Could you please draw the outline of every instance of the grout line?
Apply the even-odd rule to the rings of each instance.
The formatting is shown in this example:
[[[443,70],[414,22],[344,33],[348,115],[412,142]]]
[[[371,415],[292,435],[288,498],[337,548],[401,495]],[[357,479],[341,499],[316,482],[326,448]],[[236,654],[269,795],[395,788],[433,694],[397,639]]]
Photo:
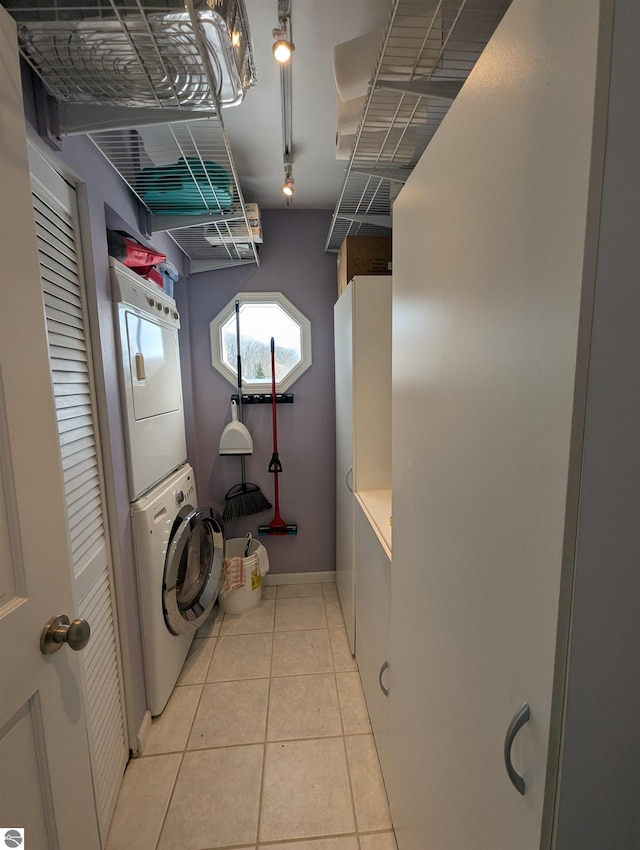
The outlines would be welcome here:
[[[256,848],[259,840],[262,816],[263,802],[265,783],[267,741],[271,695],[271,683],[273,679],[273,662],[275,638],[275,625],[277,609],[277,592],[276,595],[276,603],[274,606],[273,627],[271,633],[272,637],[271,642],[271,654],[269,668],[269,683],[267,691],[267,700],[265,722],[260,787],[258,798],[258,814],[256,828]]]

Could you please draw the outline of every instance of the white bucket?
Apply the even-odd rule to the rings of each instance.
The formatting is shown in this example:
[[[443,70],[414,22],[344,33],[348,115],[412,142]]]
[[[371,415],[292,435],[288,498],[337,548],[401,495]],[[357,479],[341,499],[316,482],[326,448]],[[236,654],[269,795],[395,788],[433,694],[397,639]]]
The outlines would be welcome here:
[[[219,604],[222,611],[229,614],[241,614],[249,612],[257,606],[261,599],[262,587],[262,577],[260,573],[257,554],[262,545],[257,539],[244,537],[246,538],[232,538],[225,541],[225,558],[243,557],[244,585],[228,592],[220,592],[218,598]],[[247,546],[249,542],[249,553],[245,558],[244,553]]]

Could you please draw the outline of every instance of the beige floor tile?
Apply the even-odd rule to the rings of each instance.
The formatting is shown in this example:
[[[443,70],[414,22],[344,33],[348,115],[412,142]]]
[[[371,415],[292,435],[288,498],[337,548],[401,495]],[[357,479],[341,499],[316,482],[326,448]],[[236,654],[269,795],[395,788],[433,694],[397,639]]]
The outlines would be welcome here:
[[[155,850],[163,821],[169,802],[183,754],[170,754],[141,759],[130,760],[124,775],[105,850],[130,850],[135,846],[136,850]]]
[[[217,636],[220,630],[223,614],[219,607],[220,606],[216,603],[211,613],[207,619],[196,632],[195,637],[198,638],[213,637]]]
[[[202,685],[188,685],[175,688],[162,714],[152,720],[152,726],[144,750],[143,756],[153,755],[159,753],[182,752],[185,748],[186,744],[202,691]]]
[[[345,738],[358,830],[363,831],[392,829],[385,789],[383,783],[376,750],[372,735],[353,735]]]
[[[360,835],[360,846],[361,850],[397,850],[397,846],[393,832],[385,832],[371,835]]]
[[[263,745],[251,745],[189,752],[185,753],[157,850],[199,850],[230,846],[254,845],[256,841],[263,751]]]
[[[209,669],[207,677],[207,682],[269,677],[270,673],[273,638],[271,633],[258,634],[221,636],[218,640]]]
[[[273,631],[274,616],[276,600],[262,599],[260,603],[251,611],[244,614],[236,615],[225,614],[220,631],[220,635],[265,633]]]
[[[325,610],[327,621],[329,628],[340,627],[345,627],[344,619],[342,609],[339,598],[336,596],[327,596],[324,598],[325,604]]]
[[[336,596],[338,595],[336,582],[334,581],[330,582],[323,582],[322,584],[323,594],[325,597],[330,596]]]
[[[322,596],[322,585],[319,583],[299,583],[301,584],[279,585],[277,589],[277,599],[290,598],[309,597]]]
[[[275,631],[310,629],[319,629],[327,627],[323,597],[278,598],[276,604]]]
[[[262,599],[275,599],[277,595],[277,587],[274,585],[265,585],[263,581],[262,590]]]
[[[357,664],[355,659],[351,653],[345,628],[331,628],[329,631],[335,671],[337,672],[357,670]]]
[[[216,644],[217,638],[208,638],[193,641],[181,672],[178,678],[177,684],[182,685],[186,685],[201,684],[205,682],[207,672],[214,650]]]
[[[317,674],[313,675],[276,678],[271,681],[267,738],[270,741],[342,735],[342,729],[334,674]]]
[[[264,783],[259,839],[263,842],[355,832],[355,827],[342,737],[311,740],[270,743],[266,745]]]
[[[358,850],[358,842],[354,834],[350,836],[344,836],[320,839],[282,844],[260,844],[260,850]]]
[[[188,749],[196,749],[262,742],[265,738],[267,707],[269,688],[269,679],[251,679],[242,681],[222,682],[205,685],[192,728],[188,743]]]
[[[336,673],[337,688],[344,732],[346,735],[372,732],[365,699],[360,679],[359,672],[353,672],[342,672]]]
[[[282,632],[275,632],[274,637],[274,643],[272,663],[272,676],[279,676],[296,675],[310,673],[324,673],[332,671],[332,659],[328,629]]]

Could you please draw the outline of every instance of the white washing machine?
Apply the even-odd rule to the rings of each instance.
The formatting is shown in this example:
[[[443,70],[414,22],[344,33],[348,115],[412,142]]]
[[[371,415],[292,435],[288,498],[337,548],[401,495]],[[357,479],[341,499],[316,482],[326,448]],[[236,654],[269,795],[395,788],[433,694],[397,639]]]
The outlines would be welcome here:
[[[198,508],[193,469],[186,463],[131,506],[135,543],[146,682],[150,711],[154,717],[162,712],[174,687],[197,628],[204,622],[216,601],[223,557],[223,539],[222,528],[210,509]]]

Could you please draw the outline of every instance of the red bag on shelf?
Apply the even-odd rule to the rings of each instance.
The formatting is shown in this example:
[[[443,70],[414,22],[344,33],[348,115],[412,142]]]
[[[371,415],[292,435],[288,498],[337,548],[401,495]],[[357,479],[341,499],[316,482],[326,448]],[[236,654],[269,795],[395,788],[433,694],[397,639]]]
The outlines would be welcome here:
[[[142,276],[146,276],[155,265],[166,260],[166,255],[146,247],[135,240],[117,231],[107,230],[109,254]]]

